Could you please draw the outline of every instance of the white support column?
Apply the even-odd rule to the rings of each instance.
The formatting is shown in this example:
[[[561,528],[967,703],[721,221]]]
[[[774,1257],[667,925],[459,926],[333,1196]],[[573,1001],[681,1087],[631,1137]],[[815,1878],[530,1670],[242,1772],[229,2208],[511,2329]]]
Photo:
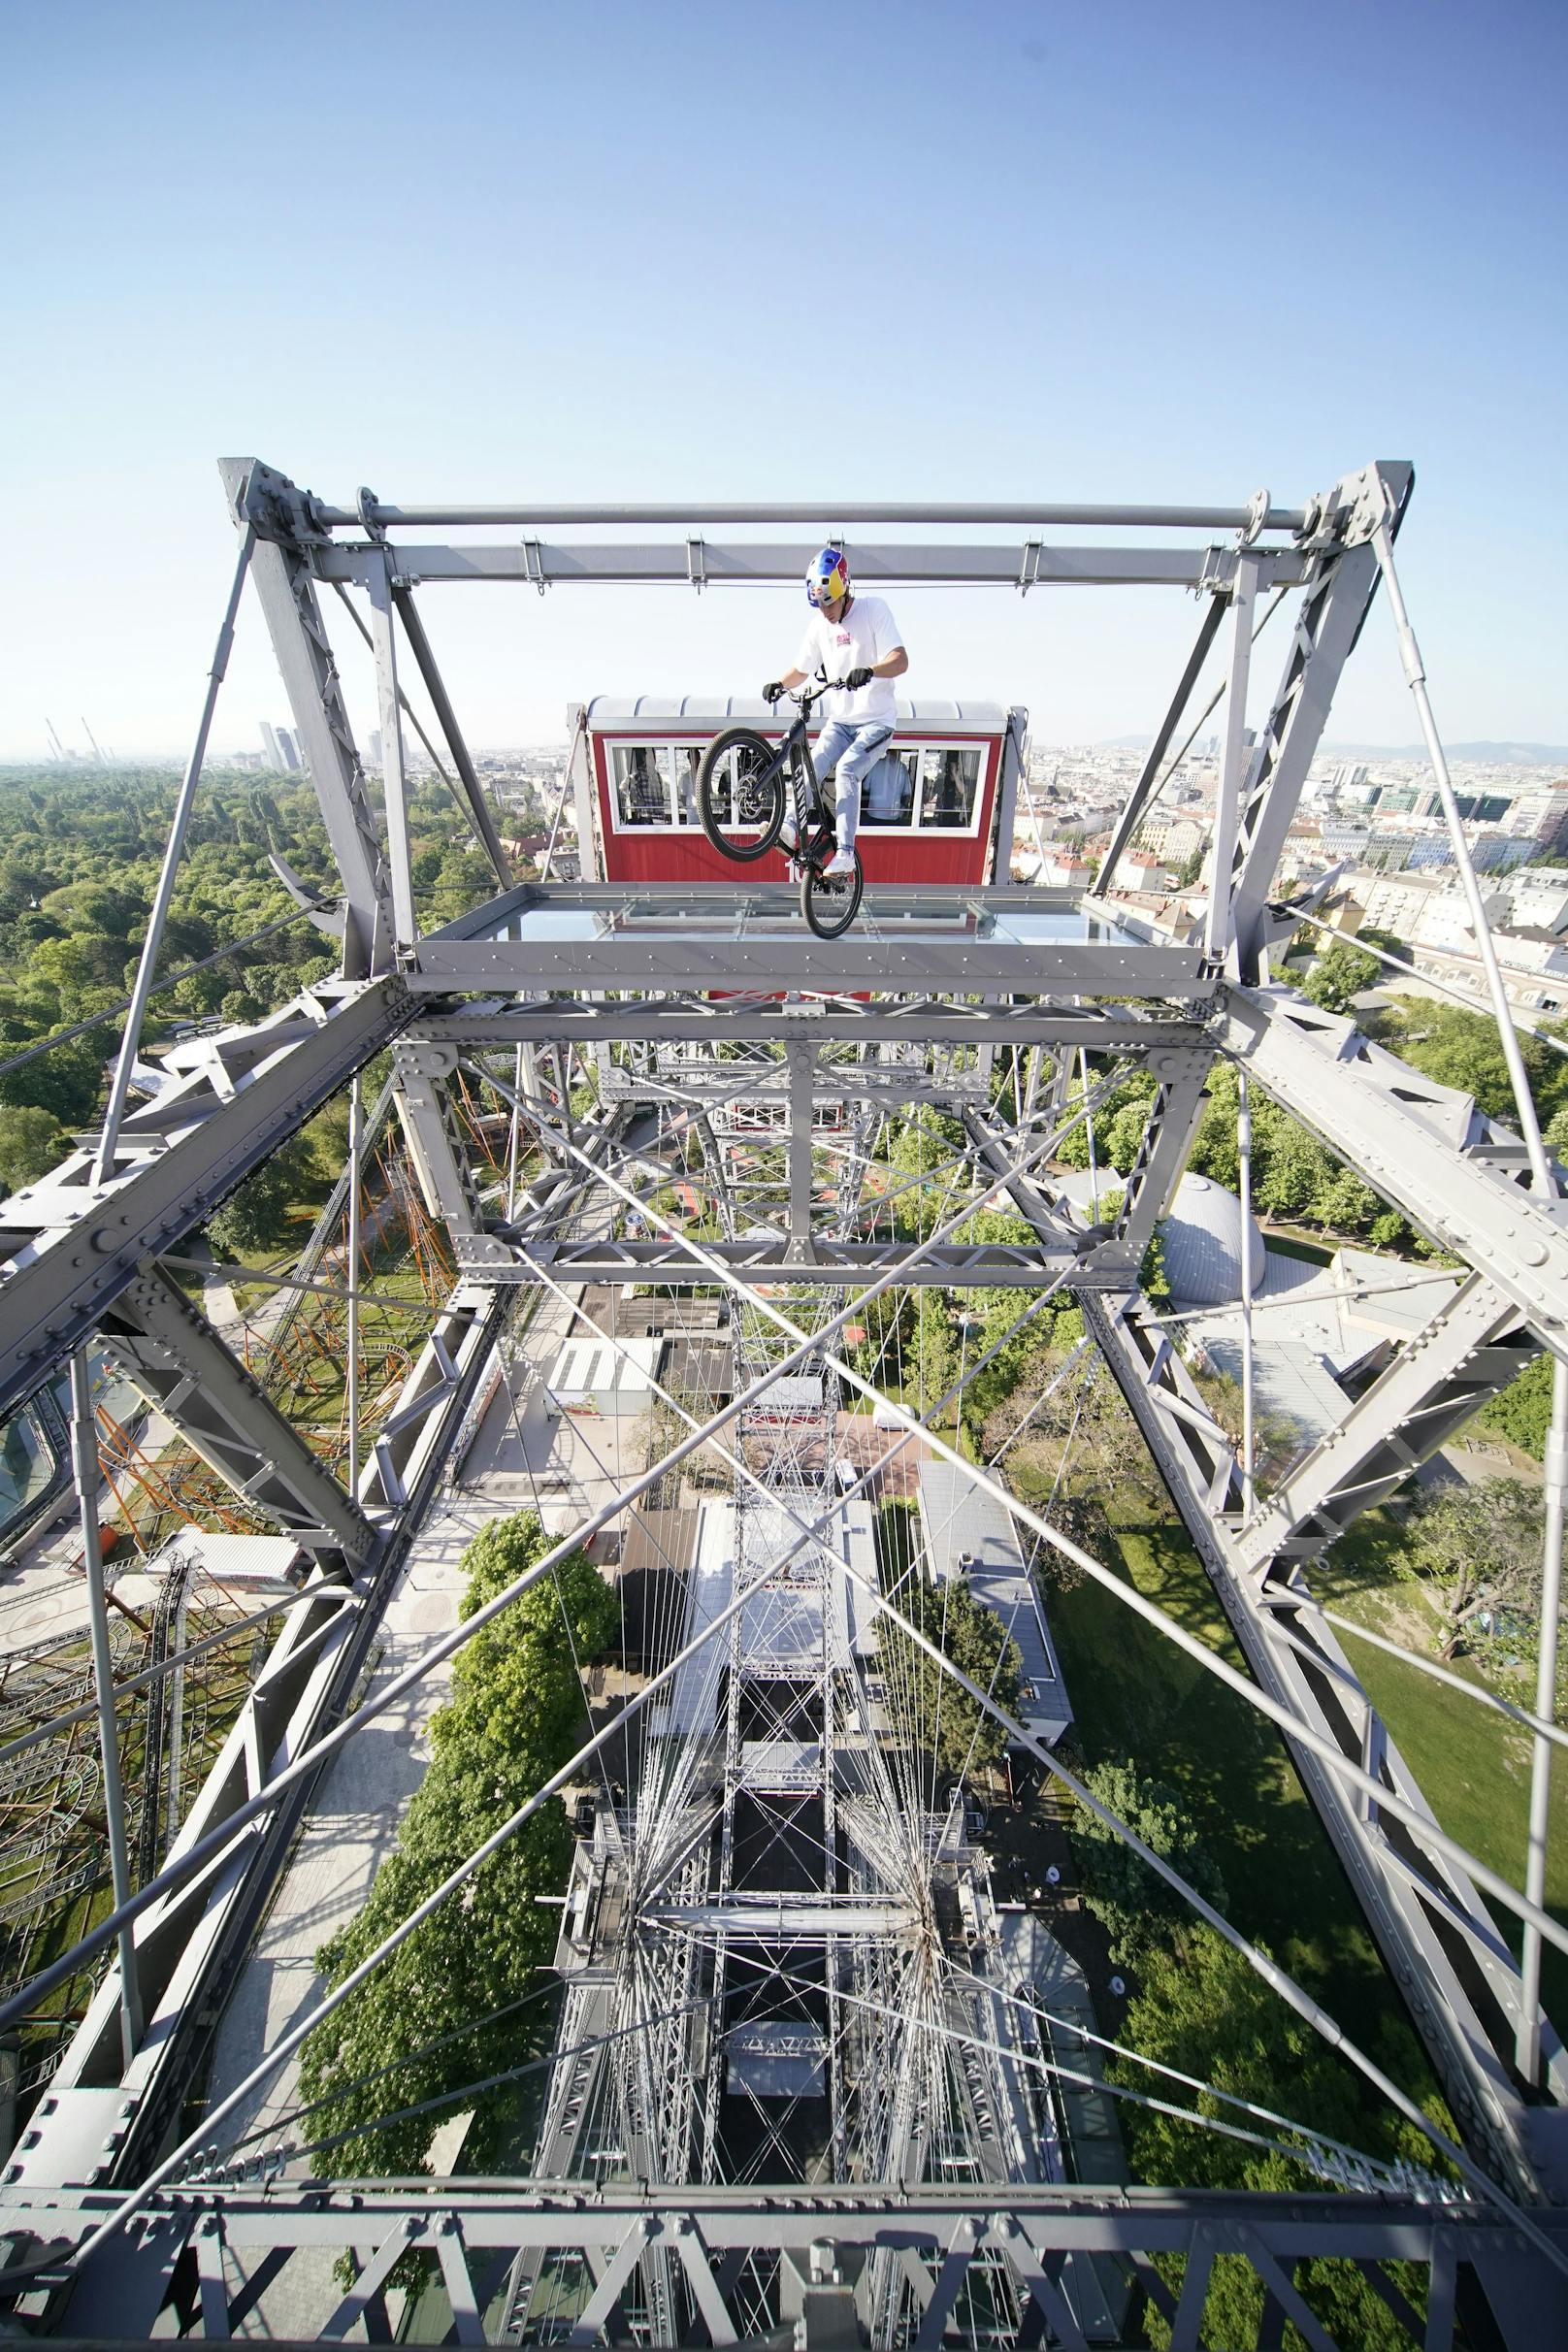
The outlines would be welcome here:
[[[411,956],[417,944],[418,927],[412,893],[401,708],[398,682],[390,558],[383,552],[369,574],[382,746],[382,761],[396,950],[400,959]]]
[[[1205,930],[1205,952],[1214,963],[1223,962],[1228,951],[1232,931],[1231,902],[1234,862],[1246,758],[1246,715],[1253,622],[1258,568],[1258,558],[1244,551],[1238,561],[1233,600],[1232,638],[1226,696],[1225,737],[1213,841],[1209,902]]]
[[[1239,1096],[1237,1129],[1239,1170],[1242,1350],[1242,1399],[1243,1424],[1241,1477],[1243,1519],[1251,1519],[1255,1504],[1254,1469],[1256,1460],[1254,1407],[1253,1285],[1250,1244],[1252,1233],[1252,1127],[1248,1080],[1245,1071],[1238,1072]]]

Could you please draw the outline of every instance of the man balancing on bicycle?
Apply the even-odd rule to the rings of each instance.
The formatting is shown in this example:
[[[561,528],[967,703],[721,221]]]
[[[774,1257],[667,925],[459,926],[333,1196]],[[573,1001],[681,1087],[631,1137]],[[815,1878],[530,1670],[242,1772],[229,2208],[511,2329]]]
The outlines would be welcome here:
[[[814,558],[805,577],[806,594],[813,612],[793,668],[762,690],[769,705],[822,670],[834,687],[822,701],[828,722],[814,749],[814,764],[822,784],[836,770],[836,853],[824,869],[824,879],[855,873],[853,850],[860,813],[862,782],[895,731],[896,709],[892,681],[908,670],[907,655],[888,604],[878,598],[853,594],[843,552],[830,545]],[[781,837],[786,852],[794,852],[797,840],[794,818],[786,815]]]

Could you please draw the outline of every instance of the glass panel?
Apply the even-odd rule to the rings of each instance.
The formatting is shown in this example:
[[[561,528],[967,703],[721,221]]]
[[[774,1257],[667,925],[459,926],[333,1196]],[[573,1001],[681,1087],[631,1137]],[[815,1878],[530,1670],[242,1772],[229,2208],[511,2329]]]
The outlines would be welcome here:
[[[977,748],[927,748],[923,759],[921,819],[922,827],[966,828],[972,820],[979,778],[981,751]]]
[[[669,770],[662,746],[615,744],[610,747],[611,772],[619,827],[667,826],[671,822]]]
[[[869,768],[863,786],[862,825],[909,827],[913,822],[916,777],[920,756],[918,749],[895,750],[891,748]]]

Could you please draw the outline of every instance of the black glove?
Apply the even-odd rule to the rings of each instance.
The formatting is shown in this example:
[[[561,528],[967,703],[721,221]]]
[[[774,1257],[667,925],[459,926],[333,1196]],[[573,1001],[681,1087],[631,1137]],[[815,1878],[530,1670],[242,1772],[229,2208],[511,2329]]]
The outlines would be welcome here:
[[[765,685],[762,691],[762,699],[770,705],[774,705],[785,690],[781,680],[774,680]]]
[[[859,691],[870,682],[872,675],[871,669],[863,667],[851,670],[842,681],[844,688],[850,691]]]

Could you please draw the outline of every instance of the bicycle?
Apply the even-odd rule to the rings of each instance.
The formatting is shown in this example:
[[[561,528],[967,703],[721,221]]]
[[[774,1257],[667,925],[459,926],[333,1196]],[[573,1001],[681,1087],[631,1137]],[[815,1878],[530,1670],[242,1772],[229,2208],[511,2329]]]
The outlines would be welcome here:
[[[708,746],[698,771],[698,808],[704,835],[719,853],[738,864],[754,863],[778,844],[786,812],[786,790],[792,795],[798,839],[791,856],[800,868],[800,908],[808,927],[820,939],[840,936],[858,913],[864,891],[864,871],[857,848],[853,875],[828,878],[824,870],[837,849],[833,812],[827,806],[811,755],[807,730],[812,708],[838,684],[819,670],[817,683],[787,695],[797,705],[797,716],[780,744],[775,746],[750,727],[726,728]]]

